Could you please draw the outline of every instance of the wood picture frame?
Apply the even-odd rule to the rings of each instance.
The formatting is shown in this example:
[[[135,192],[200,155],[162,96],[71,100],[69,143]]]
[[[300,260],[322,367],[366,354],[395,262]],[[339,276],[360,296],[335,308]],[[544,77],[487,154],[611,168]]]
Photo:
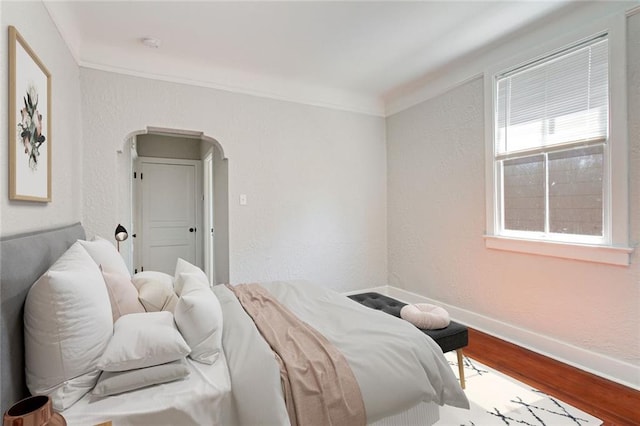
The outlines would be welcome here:
[[[51,102],[51,74],[13,25],[9,27],[9,145],[9,200],[16,200],[42,202],[51,202],[52,197],[51,190],[52,185],[51,171],[52,167],[51,122],[52,111]]]

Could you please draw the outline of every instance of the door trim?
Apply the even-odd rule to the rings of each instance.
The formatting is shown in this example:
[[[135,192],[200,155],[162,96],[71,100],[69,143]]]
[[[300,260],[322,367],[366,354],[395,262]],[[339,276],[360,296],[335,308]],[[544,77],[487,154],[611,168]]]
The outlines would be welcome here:
[[[214,150],[212,146],[204,156],[203,163],[203,230],[202,234],[204,252],[203,263],[205,273],[209,279],[209,283],[213,285],[216,281],[215,246],[215,209],[214,207],[216,194],[214,188]]]

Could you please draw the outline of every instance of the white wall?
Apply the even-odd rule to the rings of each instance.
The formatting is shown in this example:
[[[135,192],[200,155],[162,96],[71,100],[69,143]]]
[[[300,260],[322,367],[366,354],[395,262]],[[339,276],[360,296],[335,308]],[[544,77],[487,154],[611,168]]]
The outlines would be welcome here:
[[[629,268],[486,249],[483,238],[485,231],[485,178],[484,101],[482,78],[476,78],[445,93],[387,118],[388,194],[389,284],[427,297],[452,309],[455,316],[475,327],[635,387],[640,387],[640,253],[636,249]],[[640,87],[639,64],[640,15],[630,17],[628,43],[630,145],[632,244],[640,242],[640,131]]]
[[[79,80],[79,69],[65,44],[59,35],[46,10],[40,2],[12,2],[0,1],[0,53],[0,236],[50,228],[74,223],[81,220],[82,212],[82,152]],[[8,49],[8,25],[14,26],[52,74],[52,116],[50,141],[52,145],[52,201],[48,203],[41,203],[9,201],[8,181],[9,153],[9,139],[7,126],[8,108],[8,74],[9,66]]]
[[[215,283],[225,283],[229,282],[229,209],[228,164],[228,160],[224,159],[219,149],[214,148],[213,153],[213,166],[214,174],[213,179],[214,183],[213,187],[214,199],[214,226],[215,234],[214,243],[215,265]]]
[[[70,224],[81,220],[83,187],[82,182],[82,150],[79,69],[41,2],[2,2],[0,37],[1,52],[0,61],[0,119],[1,125],[0,137],[0,236]],[[47,135],[52,148],[52,203],[43,203],[9,201],[8,190],[9,140],[7,128],[8,106],[8,78],[9,60],[7,50],[9,25],[13,25],[23,37],[52,75],[52,126],[51,135]]]
[[[215,267],[215,275],[213,278],[213,284],[223,284],[229,282],[229,253],[228,210],[229,199],[228,192],[228,161],[224,158],[224,154],[217,144],[203,141],[201,143],[201,155],[203,159],[209,151],[212,150],[213,168],[213,174],[212,179],[213,183],[212,190],[214,198],[214,209],[213,213],[214,221],[212,225],[214,229],[214,247],[213,247]]]
[[[386,163],[384,119],[360,114],[331,110],[210,89],[127,76],[82,68],[81,72],[84,148],[84,223],[89,234],[110,235],[118,222],[119,203],[123,202],[113,184],[113,176],[123,167],[116,151],[122,148],[126,136],[149,126],[198,131],[219,141],[228,160],[229,182],[229,273],[231,282],[264,281],[280,279],[309,279],[336,289],[347,290],[384,284],[386,275]],[[239,194],[247,194],[248,205],[239,206]]]
[[[156,134],[143,134],[137,136],[136,145],[137,155],[141,157],[153,157],[160,158],[200,160],[204,157],[201,152],[201,141],[197,139],[182,137],[158,135]]]

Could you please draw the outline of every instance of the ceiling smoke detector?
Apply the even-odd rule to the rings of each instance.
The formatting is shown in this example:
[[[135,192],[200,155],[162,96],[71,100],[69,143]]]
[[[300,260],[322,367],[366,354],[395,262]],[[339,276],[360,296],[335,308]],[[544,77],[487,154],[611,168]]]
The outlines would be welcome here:
[[[150,48],[159,48],[161,43],[162,42],[158,39],[150,37],[145,37],[141,39],[142,44]]]

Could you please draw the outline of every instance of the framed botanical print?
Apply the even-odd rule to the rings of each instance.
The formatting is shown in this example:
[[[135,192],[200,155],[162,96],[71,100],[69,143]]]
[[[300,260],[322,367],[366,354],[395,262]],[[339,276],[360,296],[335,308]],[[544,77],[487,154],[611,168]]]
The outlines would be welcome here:
[[[13,26],[9,26],[9,195],[11,200],[51,202],[51,160],[52,156],[51,135],[51,74],[23,38]]]

